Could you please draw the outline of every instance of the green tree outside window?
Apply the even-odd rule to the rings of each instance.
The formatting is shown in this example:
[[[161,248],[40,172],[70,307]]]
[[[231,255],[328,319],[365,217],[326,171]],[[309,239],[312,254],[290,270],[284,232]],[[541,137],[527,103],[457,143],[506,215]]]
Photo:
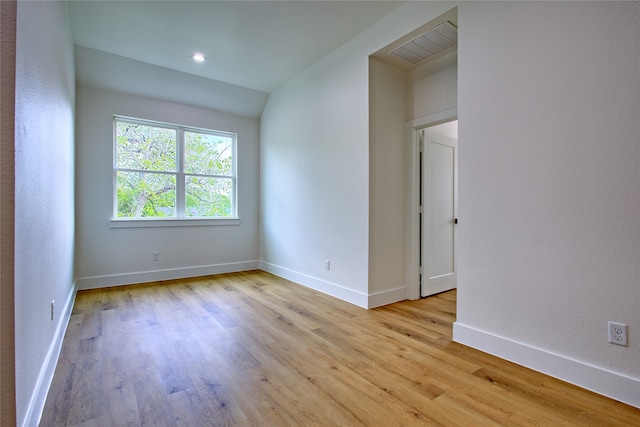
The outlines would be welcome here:
[[[115,118],[115,156],[114,179],[116,187],[116,218],[235,218],[235,157],[236,135],[227,133],[208,131]]]

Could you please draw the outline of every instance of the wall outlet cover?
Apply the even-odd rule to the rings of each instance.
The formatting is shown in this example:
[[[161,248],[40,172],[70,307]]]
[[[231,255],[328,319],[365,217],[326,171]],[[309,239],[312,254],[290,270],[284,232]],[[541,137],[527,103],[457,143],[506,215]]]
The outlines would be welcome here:
[[[625,324],[609,321],[608,324],[608,338],[609,342],[614,344],[623,346],[627,346],[627,325]]]

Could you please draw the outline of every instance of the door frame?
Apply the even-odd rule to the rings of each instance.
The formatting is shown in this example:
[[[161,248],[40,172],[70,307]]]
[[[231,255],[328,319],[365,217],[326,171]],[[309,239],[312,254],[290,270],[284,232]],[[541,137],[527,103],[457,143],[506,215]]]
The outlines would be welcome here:
[[[420,190],[419,180],[420,176],[420,151],[419,130],[458,119],[457,107],[440,112],[411,120],[406,123],[406,135],[407,153],[406,183],[405,188],[407,192],[406,196],[408,201],[406,223],[406,254],[405,260],[406,299],[420,299],[420,214],[419,210]]]

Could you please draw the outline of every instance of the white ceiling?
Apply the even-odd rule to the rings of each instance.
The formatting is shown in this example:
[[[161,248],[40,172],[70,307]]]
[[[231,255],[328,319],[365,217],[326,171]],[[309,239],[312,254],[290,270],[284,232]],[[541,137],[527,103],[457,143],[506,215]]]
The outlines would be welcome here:
[[[269,93],[376,22],[400,5],[401,1],[135,1],[76,1],[69,2],[73,40],[76,45],[217,81]],[[205,63],[199,64],[193,62],[189,56],[196,51],[202,52],[208,59]]]

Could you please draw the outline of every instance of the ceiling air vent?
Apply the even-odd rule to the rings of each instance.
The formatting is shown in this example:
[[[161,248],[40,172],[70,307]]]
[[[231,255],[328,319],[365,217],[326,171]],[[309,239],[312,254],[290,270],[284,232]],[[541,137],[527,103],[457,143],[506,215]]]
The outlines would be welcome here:
[[[414,65],[441,53],[453,47],[457,46],[457,29],[451,22],[447,21],[422,35],[391,51],[390,53]]]

